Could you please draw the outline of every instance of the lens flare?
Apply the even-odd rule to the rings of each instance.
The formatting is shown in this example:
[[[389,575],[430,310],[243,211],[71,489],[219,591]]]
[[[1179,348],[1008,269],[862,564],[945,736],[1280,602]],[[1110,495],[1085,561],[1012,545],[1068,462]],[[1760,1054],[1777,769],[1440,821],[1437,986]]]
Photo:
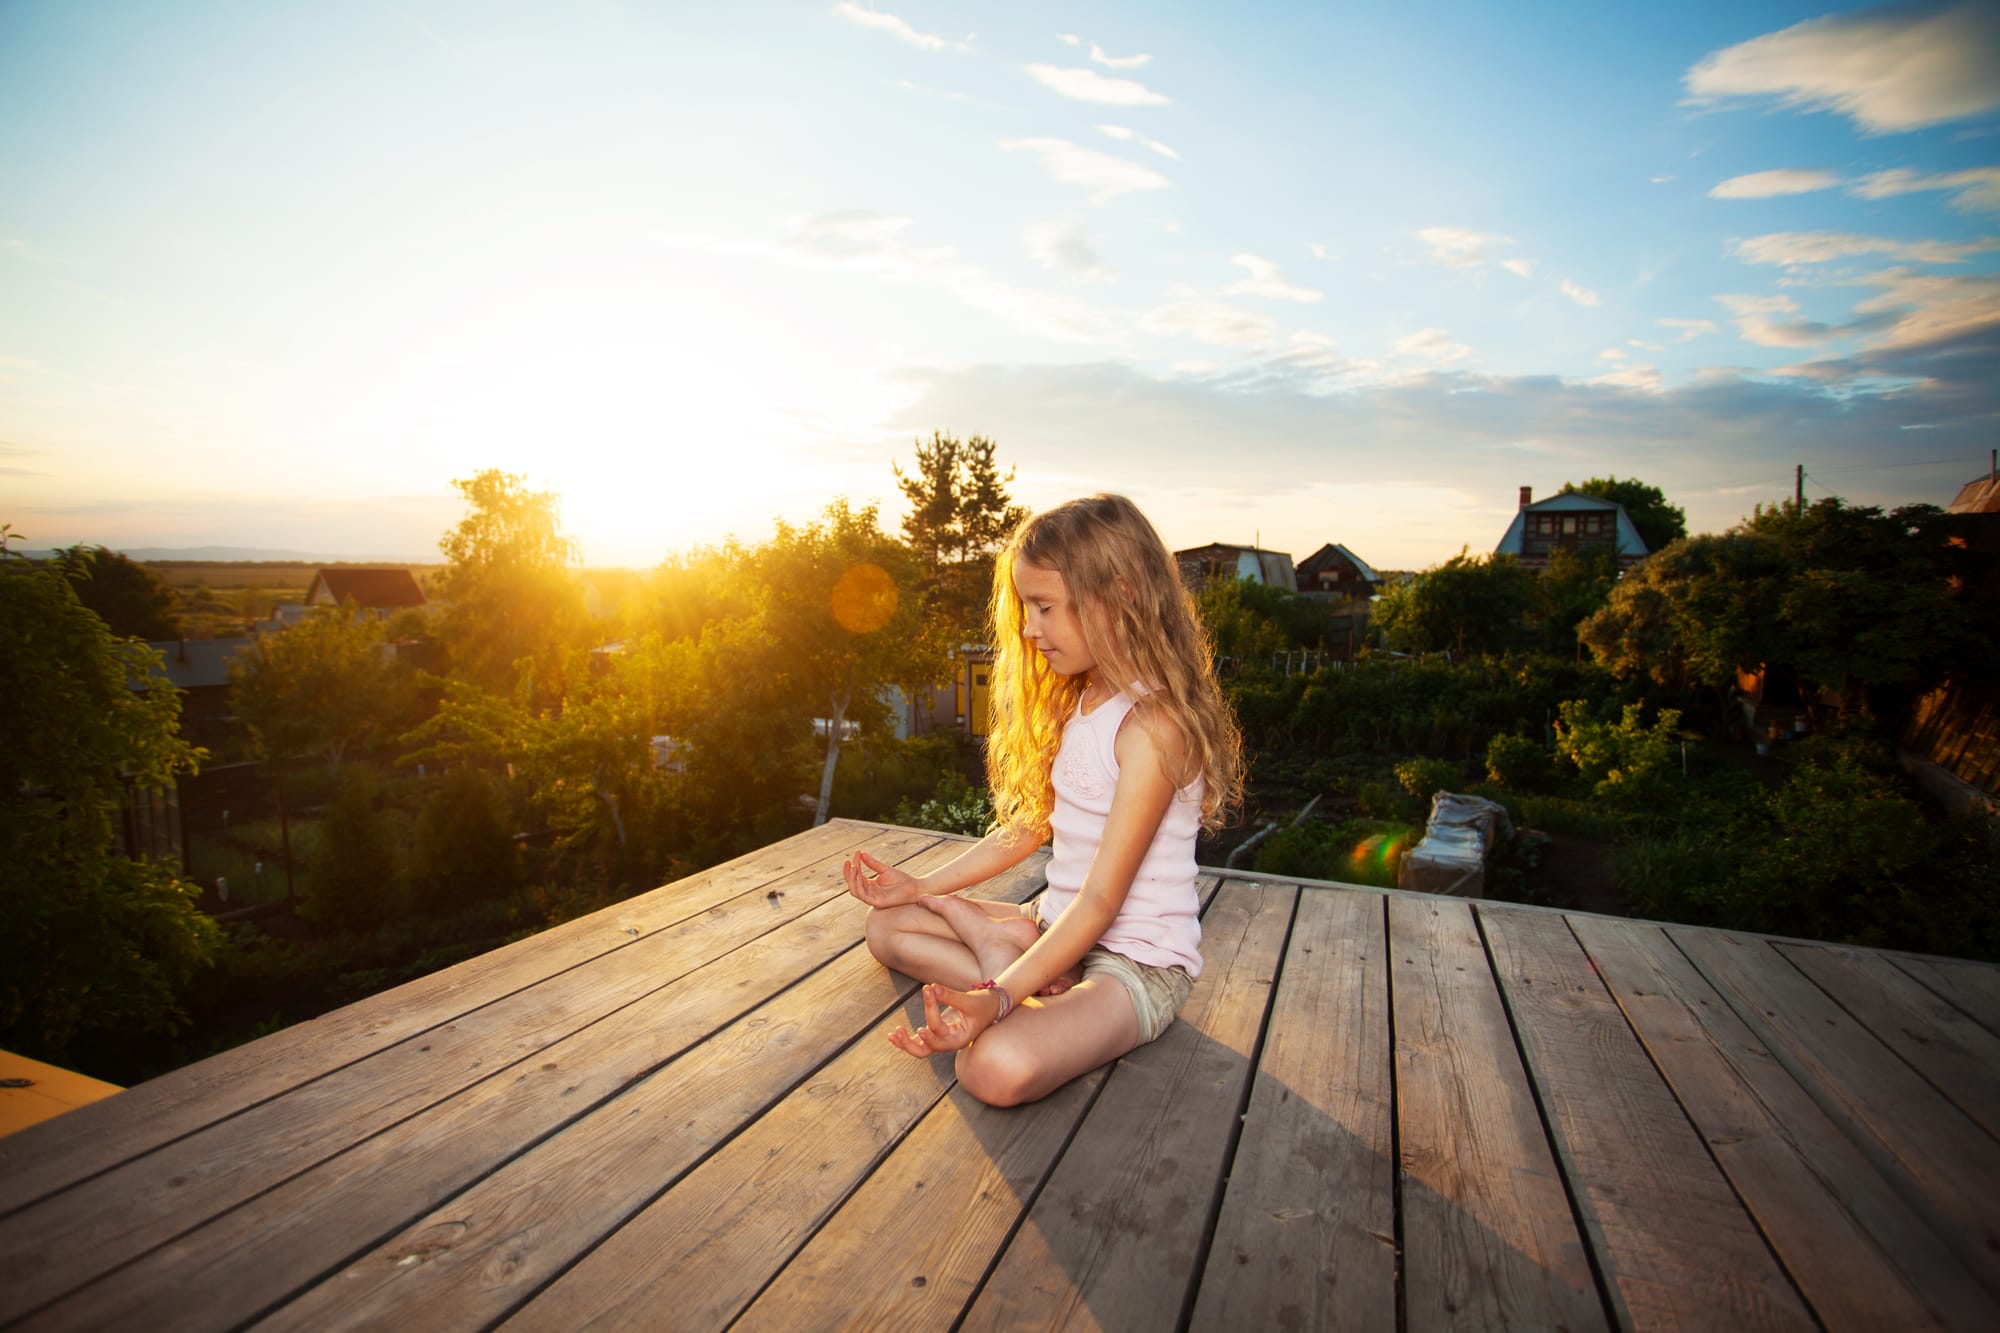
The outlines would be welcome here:
[[[871,633],[880,629],[892,618],[897,608],[898,594],[893,578],[877,564],[863,563],[851,567],[843,573],[834,586],[830,596],[832,611],[836,620],[844,629],[857,634]]]

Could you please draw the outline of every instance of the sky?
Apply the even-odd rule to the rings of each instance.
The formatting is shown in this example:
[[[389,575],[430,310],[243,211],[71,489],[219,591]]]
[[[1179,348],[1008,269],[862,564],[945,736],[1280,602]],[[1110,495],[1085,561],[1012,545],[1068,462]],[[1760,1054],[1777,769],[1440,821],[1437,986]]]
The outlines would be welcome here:
[[[835,495],[903,512],[891,468],[934,432],[990,437],[1030,508],[1105,489],[1131,494],[1174,547],[1254,542],[1299,556],[1338,541],[1378,568],[1418,568],[1496,544],[1519,500],[1597,475],[1644,478],[1711,532],[1794,490],[1866,504],[1946,503],[2000,444],[2000,5],[1977,3],[1856,9],[1785,3],[1103,3],[385,0],[0,1],[0,517],[33,548],[84,542],[128,549],[224,545],[356,558],[428,559],[463,507],[450,482],[496,466],[556,493],[586,562],[647,567],[670,553],[811,519]]]

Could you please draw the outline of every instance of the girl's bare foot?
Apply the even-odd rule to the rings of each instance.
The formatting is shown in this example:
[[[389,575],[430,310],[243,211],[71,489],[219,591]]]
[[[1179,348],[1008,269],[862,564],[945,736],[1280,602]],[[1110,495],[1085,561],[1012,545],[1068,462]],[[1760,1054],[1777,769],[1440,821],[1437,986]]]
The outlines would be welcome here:
[[[986,977],[995,977],[1034,944],[1041,933],[1033,917],[1018,915],[992,916],[979,903],[953,895],[927,896],[920,900],[944,919],[978,959],[981,970]],[[1073,968],[1036,993],[1045,997],[1062,994],[1081,980],[1081,968]]]

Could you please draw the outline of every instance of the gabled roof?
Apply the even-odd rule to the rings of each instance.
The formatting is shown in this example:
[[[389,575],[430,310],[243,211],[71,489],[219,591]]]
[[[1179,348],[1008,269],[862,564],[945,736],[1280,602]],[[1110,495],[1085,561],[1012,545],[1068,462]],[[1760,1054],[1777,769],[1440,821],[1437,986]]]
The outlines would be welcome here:
[[[316,574],[306,596],[307,605],[340,604],[352,600],[357,606],[368,609],[395,609],[426,606],[426,599],[410,569],[402,567],[376,568],[340,568],[321,568]]]
[[[1334,557],[1345,559],[1370,583],[1382,583],[1382,577],[1357,555],[1343,545],[1336,543],[1327,543],[1297,565],[1297,572],[1302,575],[1309,575],[1317,572]]]
[[[1236,576],[1293,591],[1297,590],[1296,574],[1290,554],[1257,547],[1214,541],[1204,546],[1179,550],[1172,553],[1177,563],[1208,557],[1214,558],[1226,553],[1233,558]]]
[[[1965,484],[1948,507],[1948,513],[2000,513],[2000,478],[1990,473]]]
[[[1645,557],[1649,551],[1622,505],[1578,492],[1566,492],[1524,506],[1516,512],[1493,553],[1520,556],[1524,553],[1525,515],[1531,512],[1548,512],[1563,513],[1615,511],[1617,515],[1615,553],[1620,557]]]
[[[231,639],[179,640],[152,641],[147,645],[164,656],[164,675],[168,683],[180,689],[195,689],[229,685],[228,664],[238,654],[254,651],[257,641],[250,638]]]

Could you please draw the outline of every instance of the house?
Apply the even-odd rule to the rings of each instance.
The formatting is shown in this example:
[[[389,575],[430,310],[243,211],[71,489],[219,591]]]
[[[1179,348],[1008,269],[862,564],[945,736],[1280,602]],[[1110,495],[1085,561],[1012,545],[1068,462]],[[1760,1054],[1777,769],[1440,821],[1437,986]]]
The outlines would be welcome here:
[[[1581,555],[1615,553],[1621,571],[1637,565],[1649,552],[1622,505],[1578,492],[1565,492],[1538,502],[1532,501],[1532,487],[1521,486],[1518,512],[1495,549],[1495,555],[1512,555],[1523,567],[1538,570],[1546,567],[1557,552],[1565,550]]]
[[[1339,601],[1370,599],[1384,579],[1358,556],[1340,544],[1328,543],[1299,563],[1296,569],[1296,589],[1303,596]]]
[[[1212,578],[1235,577],[1296,592],[1298,584],[1291,556],[1285,553],[1222,543],[1212,543],[1206,546],[1174,552],[1174,557],[1180,569],[1183,582],[1190,592],[1198,593]]]
[[[188,639],[151,641],[148,646],[162,655],[165,682],[182,692],[180,736],[217,752],[227,748],[235,733],[235,720],[230,699],[230,662],[240,655],[255,651],[257,640],[250,638],[226,639]]]
[[[360,609],[373,612],[379,619],[386,619],[398,610],[425,608],[429,603],[411,571],[405,567],[327,567],[317,571],[304,598],[306,607],[338,606],[351,601]]]

